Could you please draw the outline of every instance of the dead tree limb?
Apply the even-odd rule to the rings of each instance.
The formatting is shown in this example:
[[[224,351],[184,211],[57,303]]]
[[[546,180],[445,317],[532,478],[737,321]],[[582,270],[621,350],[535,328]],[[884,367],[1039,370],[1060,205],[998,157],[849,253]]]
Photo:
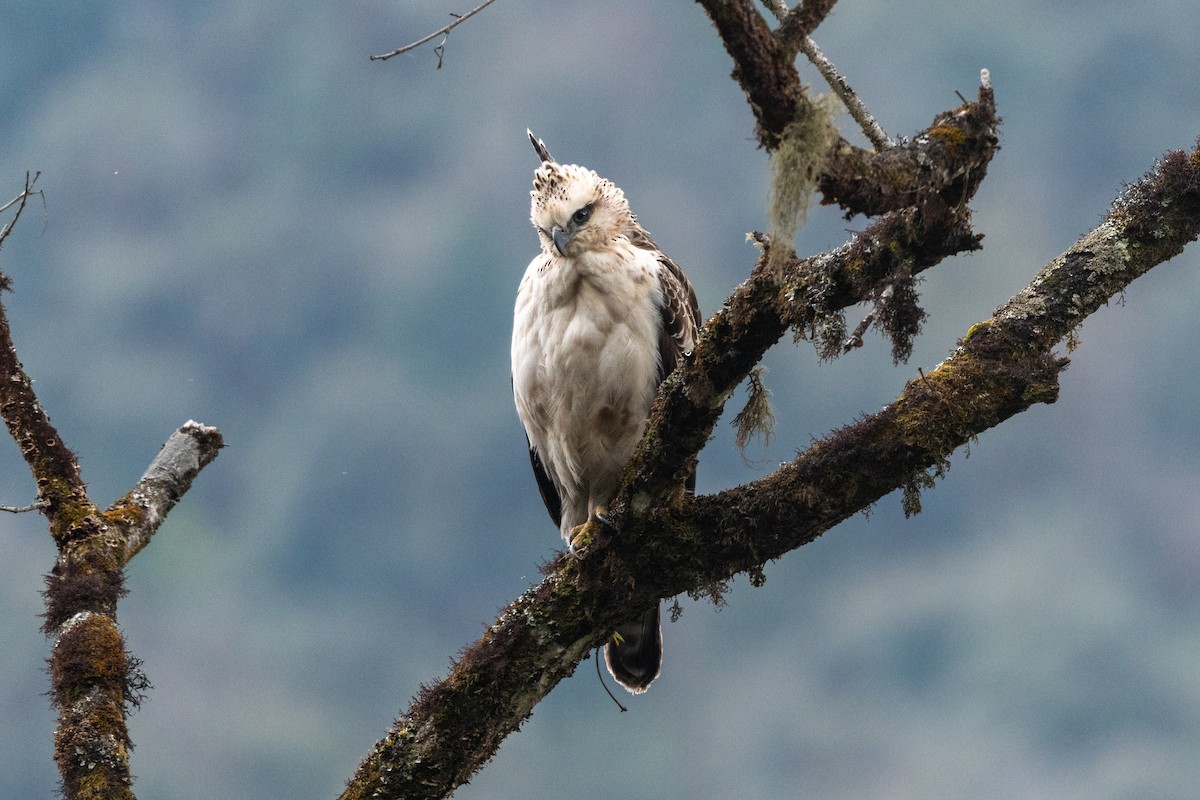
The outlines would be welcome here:
[[[126,706],[137,704],[147,683],[135,658],[128,654],[116,622],[117,601],[124,595],[123,568],[146,543],[201,469],[215,458],[222,444],[219,430],[189,421],[172,436],[133,490],[106,511],[91,502],[74,453],[64,443],[34,393],[32,383],[18,359],[4,306],[0,303],[0,414],[30,469],[38,490],[38,506],[46,516],[58,551],[56,563],[46,579],[44,631],[53,641],[50,659],[51,699],[59,713],[53,746],[64,798],[132,799],[129,753],[132,746],[126,725]],[[16,213],[3,233],[7,237],[32,191],[28,177]],[[0,287],[8,288],[8,278],[0,274]]]
[[[496,0],[485,0],[481,4],[465,14],[452,14],[454,21],[423,37],[407,45],[402,46],[387,53],[369,56],[371,61],[383,61],[411,51],[431,41],[439,36],[447,37],[452,30],[460,24],[466,21],[493,3]],[[443,56],[446,39],[444,38],[436,49],[438,53],[437,68],[441,68],[443,61]]]

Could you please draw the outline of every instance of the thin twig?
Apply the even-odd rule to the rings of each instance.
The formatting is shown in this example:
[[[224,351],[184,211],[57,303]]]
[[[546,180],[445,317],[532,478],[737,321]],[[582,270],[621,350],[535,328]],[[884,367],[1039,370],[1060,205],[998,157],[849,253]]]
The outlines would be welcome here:
[[[454,21],[424,37],[416,41],[388,53],[370,56],[370,60],[385,60],[410,51],[442,35],[448,35],[451,30],[488,6],[496,0],[485,0],[480,5],[463,15],[455,15]],[[437,46],[442,50],[438,54],[438,69],[442,64],[442,54],[444,50],[445,40]]]
[[[24,513],[46,507],[49,503],[43,499],[24,506],[16,506],[0,505],[0,511],[12,513]]]
[[[831,12],[837,0],[804,0],[786,14],[786,19],[780,19],[781,24],[774,34],[780,43],[793,52],[799,49],[799,45],[805,38],[809,37]],[[773,0],[768,4],[777,16],[780,8],[785,8],[786,4],[780,0]]]
[[[893,145],[893,143],[835,66],[823,53],[810,36],[805,36],[795,45],[821,73],[834,92],[842,101],[852,117],[877,150],[882,150]],[[762,0],[782,26],[797,10],[789,9],[783,0]]]
[[[811,37],[806,37],[800,44],[800,50],[821,73],[834,92],[841,100],[862,131],[872,143],[877,151],[891,147],[893,143],[845,79],[837,70],[835,66],[822,52]]]
[[[598,678],[602,686],[610,698],[618,707],[621,713],[629,710],[619,700],[608,687],[604,679],[599,666],[600,656],[600,648],[596,648],[593,652],[593,657],[595,661],[596,670]]]
[[[864,343],[863,338],[870,325],[874,323],[885,303],[890,300],[894,292],[893,285],[889,284],[884,290],[876,295],[871,311],[864,317],[852,333],[843,344],[843,352],[848,353],[851,349],[863,347]]]
[[[21,193],[0,208],[0,214],[17,204],[17,208],[12,219],[0,231],[0,247],[8,236],[25,208],[28,198],[34,194],[42,195],[42,191],[33,192],[32,187],[40,175],[40,171],[32,173],[26,172],[24,188]]]

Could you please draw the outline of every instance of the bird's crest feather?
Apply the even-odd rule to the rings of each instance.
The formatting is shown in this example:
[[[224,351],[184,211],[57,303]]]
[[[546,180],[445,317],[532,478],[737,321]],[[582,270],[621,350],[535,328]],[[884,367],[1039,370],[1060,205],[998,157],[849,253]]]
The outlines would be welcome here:
[[[537,155],[543,163],[554,161],[543,141],[535,137],[531,130],[527,129],[527,134],[532,145]]]

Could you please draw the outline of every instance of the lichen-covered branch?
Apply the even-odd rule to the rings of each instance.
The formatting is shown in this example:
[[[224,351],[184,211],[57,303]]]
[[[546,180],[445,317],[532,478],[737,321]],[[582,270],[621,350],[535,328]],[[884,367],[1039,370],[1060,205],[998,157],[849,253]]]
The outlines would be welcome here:
[[[979,165],[972,180],[962,182],[951,206],[933,194],[927,204],[884,215],[835,251],[787,264],[781,284],[765,266],[769,257],[766,251],[750,278],[736,289],[707,324],[693,356],[671,377],[652,412],[648,432],[640,446],[647,451],[636,459],[628,496],[633,509],[650,507],[647,499],[681,498],[681,477],[692,473],[697,453],[707,441],[723,409],[724,402],[766,352],[789,329],[811,337],[826,359],[841,353],[846,336],[842,310],[857,303],[887,297],[876,322],[891,339],[896,360],[906,359],[923,316],[911,288],[914,276],[952,255],[978,249],[981,237],[973,232],[967,202],[977,188],[987,165]],[[995,152],[996,123],[991,91],[981,90],[980,100],[947,113],[980,129],[979,136],[994,139],[988,155]]]
[[[985,113],[983,117],[963,116],[958,109],[939,115],[930,127],[903,144],[869,151],[840,138],[829,152],[818,185],[825,204],[838,205],[850,215],[858,213],[873,215],[939,200],[954,205],[957,197],[970,196],[967,185],[978,181],[996,149],[994,103],[990,81],[984,80],[980,92],[988,99],[962,107]],[[821,113],[809,97],[795,66],[795,49],[782,43],[750,0],[698,0],[709,16],[734,64],[733,76],[745,93],[756,119],[759,144],[772,153],[779,148],[790,125],[799,118]],[[804,10],[805,6],[789,12],[783,26]]]
[[[986,173],[986,168],[998,148],[997,130],[1000,120],[995,114],[994,93],[985,71],[981,82],[979,103],[969,103],[938,114],[930,126],[911,140],[877,151],[864,150],[842,141],[830,151],[818,187],[828,204],[836,204],[846,211],[847,217],[857,214],[874,215],[901,208],[939,202],[953,207],[973,195]]]
[[[707,325],[694,359],[670,379],[656,406],[645,445],[636,455],[612,514],[614,531],[594,541],[583,560],[562,556],[548,567],[549,576],[503,611],[484,637],[464,651],[447,678],[426,687],[362,764],[342,798],[444,797],[466,780],[526,718],[534,706],[606,636],[610,626],[653,599],[693,590],[761,565],[805,543],[899,487],[906,492],[906,508],[915,512],[919,488],[942,470],[952,452],[982,432],[1037,403],[1054,402],[1058,392],[1057,376],[1067,362],[1051,352],[1073,327],[1145,271],[1175,255],[1200,232],[1200,149],[1189,154],[1171,152],[1144,180],[1129,188],[1100,226],[1048,266],[1022,292],[968,332],[950,357],[934,370],[911,379],[896,402],[814,444],[792,462],[757,482],[693,500],[675,490],[687,462],[705,441],[710,409],[721,407],[743,366],[741,357],[719,357],[740,348],[759,351],[809,316],[802,312],[804,275],[821,265],[831,297],[853,297],[859,272],[877,273],[889,268],[866,258],[876,245],[860,241],[818,259],[796,264],[787,287],[773,286],[758,269]],[[682,456],[672,448],[677,434],[685,440]],[[906,225],[894,219],[886,229],[903,232]],[[958,228],[959,244],[977,240]],[[933,257],[927,252],[913,259],[914,266]]]
[[[189,420],[169,438],[136,485],[103,513],[105,518],[124,538],[124,560],[128,561],[148,543],[165,517],[187,490],[202,468],[215,459],[224,442],[218,429]]]
[[[1068,363],[1051,352],[1076,326],[1149,269],[1173,257],[1200,234],[1200,145],[1190,153],[1169,152],[1143,180],[1127,188],[1102,223],[1044,268],[1023,291],[995,311],[993,317],[972,327],[951,356],[934,370],[909,381],[900,397],[881,411],[832,434],[771,475],[751,484],[697,499],[685,512],[691,531],[704,532],[704,556],[690,564],[696,574],[715,581],[757,566],[809,541],[896,488],[908,489],[923,482],[903,483],[904,477],[933,469],[939,475],[951,453],[983,432],[1035,403],[1055,401],[1058,391],[1057,374]]]
[[[34,394],[31,381],[24,371],[14,347],[7,317],[0,305],[0,412],[10,433],[30,468],[37,484],[39,498],[44,502],[43,509],[51,524],[51,533],[61,547],[66,533],[72,526],[72,517],[78,503],[87,499],[76,456],[66,447]],[[24,191],[20,195],[13,219],[4,227],[3,238],[7,237],[19,219],[31,194],[32,182],[27,174]],[[7,276],[0,274],[0,291],[8,290],[10,282]]]
[[[139,662],[127,653],[116,620],[117,601],[124,594],[123,567],[141,549],[201,468],[215,457],[222,443],[218,430],[189,422],[173,437],[136,487],[109,510],[102,513],[90,499],[75,456],[63,442],[34,393],[31,382],[18,360],[4,307],[0,303],[0,414],[30,469],[58,551],[56,563],[46,579],[44,630],[53,642],[50,660],[51,698],[59,713],[53,746],[64,797],[115,800],[133,797],[129,753],[132,746],[126,724],[126,706],[137,703],[147,683],[138,668]],[[0,287],[7,288],[9,280],[0,274]],[[5,228],[5,236],[16,219]]]

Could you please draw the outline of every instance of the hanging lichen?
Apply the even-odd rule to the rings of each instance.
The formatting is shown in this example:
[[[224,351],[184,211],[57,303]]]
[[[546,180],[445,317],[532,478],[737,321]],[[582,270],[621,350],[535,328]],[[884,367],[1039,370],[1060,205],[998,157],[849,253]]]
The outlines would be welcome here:
[[[785,128],[778,147],[772,155],[772,181],[769,211],[770,234],[773,245],[769,255],[769,266],[776,276],[781,276],[784,264],[792,251],[791,244],[796,233],[805,220],[810,203],[829,152],[839,138],[833,119],[844,107],[836,96],[828,94],[815,97],[810,107],[816,111],[793,120]]]
[[[748,397],[744,408],[735,416],[733,423],[736,433],[736,445],[743,455],[750,439],[755,436],[761,436],[765,447],[769,443],[774,427],[774,416],[770,406],[770,392],[762,382],[762,375],[765,369],[760,365],[753,368],[748,375],[747,393]]]

